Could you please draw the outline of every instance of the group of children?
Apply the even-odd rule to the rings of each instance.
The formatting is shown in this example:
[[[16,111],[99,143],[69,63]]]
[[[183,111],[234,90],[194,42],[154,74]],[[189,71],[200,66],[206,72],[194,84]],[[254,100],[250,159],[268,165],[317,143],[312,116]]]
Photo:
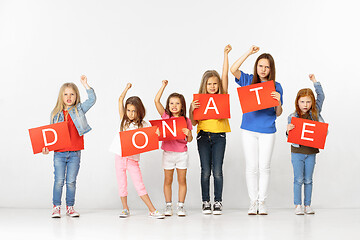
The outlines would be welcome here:
[[[204,214],[222,214],[223,164],[226,142],[226,133],[231,131],[228,119],[193,120],[193,111],[201,106],[197,100],[191,102],[188,119],[186,112],[186,103],[183,95],[178,93],[171,93],[167,99],[165,107],[161,104],[160,99],[169,81],[164,80],[154,100],[156,108],[162,119],[167,119],[183,117],[186,121],[187,127],[181,130],[187,138],[178,140],[163,141],[161,147],[163,151],[162,164],[164,171],[164,194],[166,203],[164,212],[158,211],[153,205],[146,191],[139,166],[140,154],[122,158],[116,150],[115,162],[119,193],[123,208],[119,217],[128,217],[130,212],[127,202],[127,170],[130,175],[138,194],[149,209],[149,216],[156,218],[162,218],[173,215],[172,194],[172,185],[175,168],[178,180],[178,200],[176,208],[178,217],[187,215],[184,205],[187,189],[186,176],[189,160],[187,149],[187,143],[193,141],[192,126],[197,126],[197,143],[201,168],[201,178],[202,210]],[[276,118],[282,114],[283,90],[280,84],[275,81],[275,67],[274,60],[270,54],[265,53],[260,55],[254,63],[254,74],[248,74],[239,70],[244,61],[251,55],[259,51],[259,47],[253,46],[236,61],[229,70],[235,77],[235,83],[244,86],[269,81],[274,83],[275,91],[270,94],[279,104],[274,107],[243,114],[241,126],[242,132],[242,140],[246,164],[246,182],[250,200],[249,215],[268,215],[265,203],[267,197],[270,174],[270,164],[275,138],[276,127],[275,122]],[[96,98],[94,91],[87,83],[87,78],[83,75],[80,80],[87,92],[88,98],[84,103],[80,102],[79,91],[74,83],[66,83],[61,87],[56,105],[51,114],[51,123],[67,121],[71,140],[71,147],[55,151],[54,156],[54,171],[53,206],[52,217],[56,218],[60,217],[62,189],[66,178],[66,214],[73,217],[78,217],[79,213],[74,210],[76,179],[79,169],[81,152],[84,148],[83,134],[91,130],[86,120],[85,113],[94,105]],[[294,173],[294,196],[295,214],[299,215],[316,213],[311,207],[312,181],[316,155],[320,151],[316,148],[291,144],[291,157]],[[320,114],[324,98],[323,88],[312,73],[308,76],[314,84],[317,96],[308,88],[299,91],[295,100],[295,112],[289,115],[286,135],[295,127],[290,123],[292,117],[307,119],[324,122]],[[120,131],[126,131],[151,126],[144,119],[146,111],[141,99],[136,96],[129,97],[124,104],[125,95],[132,86],[129,82],[119,98]],[[229,68],[228,55],[232,48],[228,44],[224,50],[224,62],[221,76],[214,70],[206,71],[203,75],[198,94],[228,94],[228,74]],[[212,206],[210,199],[210,177],[212,173],[214,180],[214,202]],[[118,134],[112,145],[116,147],[121,145]],[[302,185],[304,185],[304,206],[302,206]],[[49,154],[48,148],[43,148],[43,154]]]

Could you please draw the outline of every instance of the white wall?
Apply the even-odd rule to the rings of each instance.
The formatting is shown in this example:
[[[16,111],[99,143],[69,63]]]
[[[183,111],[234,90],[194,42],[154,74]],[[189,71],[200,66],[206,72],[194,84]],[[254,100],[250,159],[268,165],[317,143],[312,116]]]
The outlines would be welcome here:
[[[169,83],[162,98],[163,104],[170,93],[177,91],[184,94],[189,105],[193,93],[197,93],[203,71],[210,69],[221,71],[224,45],[231,43],[233,48],[229,56],[231,64],[254,44],[260,46],[260,52],[272,53],[276,63],[277,79],[284,88],[284,111],[277,121],[278,132],[273,156],[270,189],[268,203],[270,207],[291,207],[293,201],[292,186],[293,176],[290,158],[290,147],[285,138],[287,117],[294,109],[294,100],[298,89],[313,86],[306,75],[314,73],[323,86],[326,96],[322,115],[331,126],[325,149],[318,156],[314,179],[313,206],[327,208],[360,207],[359,170],[359,141],[355,136],[360,135],[357,120],[360,116],[357,103],[359,88],[358,66],[359,40],[358,28],[359,18],[355,1],[160,1],[1,1],[0,3],[0,79],[1,83],[0,108],[0,207],[30,207],[43,208],[51,206],[53,177],[52,156],[33,155],[27,129],[48,124],[50,112],[55,104],[59,88],[63,82],[73,81],[80,87],[83,101],[87,97],[79,81],[80,74],[87,74],[90,85],[95,89],[98,99],[95,106],[86,114],[93,131],[85,135],[85,149],[82,154],[80,173],[78,177],[77,206],[84,208],[119,208],[121,203],[118,197],[113,155],[107,150],[118,124],[117,99],[127,82],[133,82],[133,87],[127,95],[139,95],[147,107],[147,119],[160,119],[152,101],[161,84],[161,80],[168,79]],[[224,189],[223,200],[226,208],[248,207],[248,199],[244,173],[244,160],[240,135],[241,112],[233,77],[230,77],[229,92],[231,96],[231,123],[232,132],[227,135],[227,145],[224,166]],[[161,150],[142,154],[141,165],[144,181],[150,196],[157,206],[162,206],[164,200],[162,190]],[[189,144],[191,166],[188,171],[188,188],[187,203],[189,207],[200,207],[200,171],[196,140]],[[130,182],[129,193],[130,208],[145,208]],[[257,55],[249,58],[242,66],[243,71],[251,73]],[[176,200],[177,185],[173,188]]]

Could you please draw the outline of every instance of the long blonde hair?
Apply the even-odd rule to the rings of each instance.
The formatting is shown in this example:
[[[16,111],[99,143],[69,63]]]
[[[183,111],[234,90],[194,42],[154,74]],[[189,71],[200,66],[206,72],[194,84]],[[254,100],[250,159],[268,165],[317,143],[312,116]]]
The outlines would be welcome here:
[[[58,98],[55,106],[51,113],[51,123],[54,123],[54,117],[58,114],[64,110],[66,109],[66,107],[63,100],[63,95],[66,88],[71,88],[76,94],[76,100],[74,105],[69,110],[69,111],[74,107],[75,107],[75,111],[78,116],[78,112],[76,106],[79,102],[80,104],[80,95],[79,91],[77,87],[74,83],[65,83],[60,87]],[[55,122],[58,122],[59,116],[59,114],[58,116]]]
[[[207,94],[207,83],[208,79],[212,77],[216,77],[218,80],[218,94],[224,94],[225,92],[222,85],[222,81],[220,76],[217,71],[213,70],[208,70],[203,74],[199,90],[199,94]]]

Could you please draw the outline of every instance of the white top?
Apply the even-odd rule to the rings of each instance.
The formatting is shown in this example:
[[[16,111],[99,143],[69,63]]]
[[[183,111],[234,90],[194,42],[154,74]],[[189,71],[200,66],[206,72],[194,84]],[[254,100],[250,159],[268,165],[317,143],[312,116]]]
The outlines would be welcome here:
[[[120,156],[122,155],[120,139],[119,132],[114,136],[114,138],[110,146],[109,151],[116,154]],[[130,123],[129,127],[128,128],[124,128],[124,131],[138,129],[137,125],[134,123]],[[140,161],[140,154],[138,154],[136,155],[128,156],[128,158],[129,158],[136,161]],[[147,123],[149,122],[143,120],[142,125],[143,123],[143,127],[151,127],[150,123]]]

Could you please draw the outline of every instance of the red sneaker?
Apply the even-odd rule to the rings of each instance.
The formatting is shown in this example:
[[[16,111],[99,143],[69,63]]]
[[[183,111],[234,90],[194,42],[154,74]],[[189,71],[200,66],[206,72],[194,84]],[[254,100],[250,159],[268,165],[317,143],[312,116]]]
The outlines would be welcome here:
[[[52,216],[50,217],[55,218],[60,218],[61,216],[60,212],[61,208],[61,206],[57,206],[53,205],[52,214]]]
[[[80,215],[79,213],[75,211],[73,206],[67,206],[66,209],[67,209],[66,214],[67,215],[71,217],[79,217]]]

